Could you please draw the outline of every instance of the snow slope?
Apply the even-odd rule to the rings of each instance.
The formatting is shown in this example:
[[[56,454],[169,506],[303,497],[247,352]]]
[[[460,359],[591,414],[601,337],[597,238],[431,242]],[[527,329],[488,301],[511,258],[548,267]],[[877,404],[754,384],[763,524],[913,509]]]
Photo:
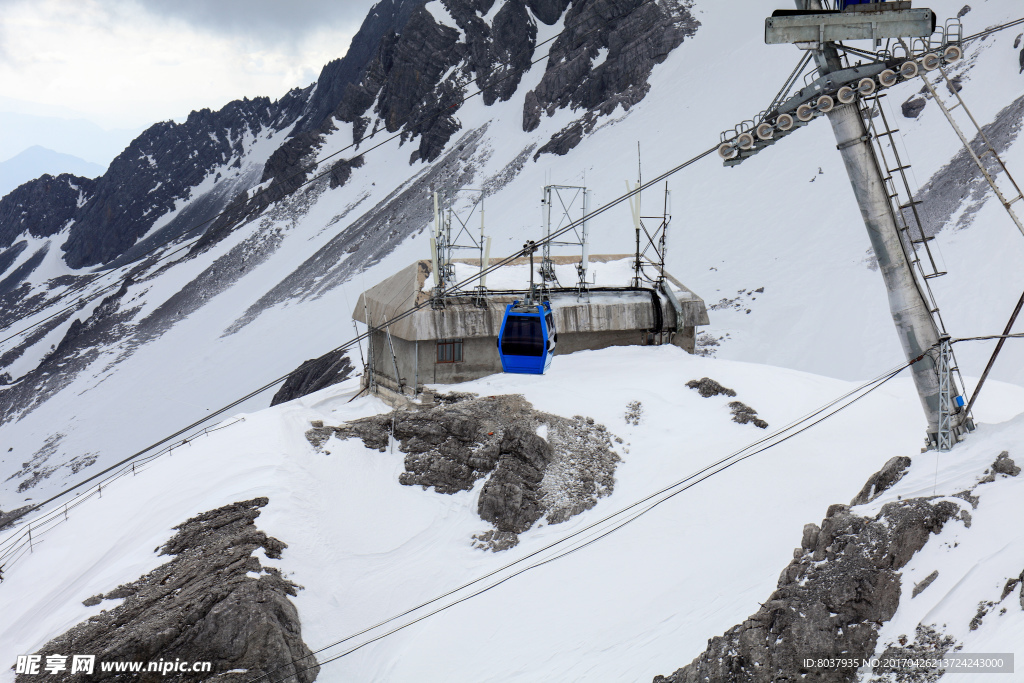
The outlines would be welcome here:
[[[257,527],[289,544],[278,566],[303,589],[296,598],[306,643],[315,650],[560,539],[765,435],[754,426],[731,423],[725,396],[704,399],[683,383],[707,375],[732,388],[776,429],[854,387],[850,383],[778,368],[690,356],[674,347],[631,347],[562,356],[546,377],[496,375],[450,388],[484,394],[523,393],[540,411],[591,416],[624,440],[614,493],[589,511],[564,523],[530,529],[516,548],[499,554],[472,548],[470,536],[488,527],[475,514],[478,489],[449,496],[397,483],[404,455],[367,449],[357,440],[327,442],[328,455],[315,452],[303,435],[313,418],[330,424],[387,410],[376,398],[348,400],[357,388],[352,381],[280,406],[245,415],[245,421],[202,438],[106,489],[37,541],[36,550],[7,571],[0,593],[0,661],[11,661],[111,603],[85,608],[80,601],[138,577],[164,561],[153,553],[187,517],[238,500],[269,496]],[[690,661],[710,637],[746,617],[772,591],[805,522],[819,520],[830,503],[848,500],[885,458],[916,453],[921,435],[907,425],[918,408],[911,381],[900,377],[828,421],[691,488],[611,536],[324,666],[318,680],[459,681],[647,680]],[[974,442],[953,452],[959,464],[939,481],[939,491],[955,488],[995,448],[1020,442],[1021,419],[982,428]],[[1024,410],[1024,390],[996,382],[989,397],[1003,418]],[[1007,562],[1024,552],[1022,541],[987,532],[975,541],[985,547],[1010,545]],[[640,426],[625,423],[626,403],[636,400],[644,407]],[[934,455],[916,458],[914,467],[930,473]],[[321,659],[345,651],[337,646],[322,653]],[[0,681],[13,680],[10,670],[1,670]],[[379,629],[345,645],[359,645]]]
[[[469,386],[480,393],[523,392],[542,410],[593,416],[630,442],[614,495],[574,522],[531,531],[509,557],[523,554],[760,436],[752,427],[731,424],[723,404],[699,398],[681,383],[707,374],[736,389],[774,427],[902,361],[880,276],[869,268],[868,241],[828,124],[819,121],[733,170],[710,157],[671,179],[674,213],[668,255],[669,271],[712,305],[710,333],[723,339],[715,360],[688,357],[669,349],[621,349],[566,357],[544,378],[493,377]],[[889,456],[916,454],[925,424],[909,380],[900,378],[826,424],[722,475],[603,541],[331,665],[321,677],[409,680],[418,672],[453,670],[467,680],[537,680],[536,676],[630,680],[672,671],[700,651],[705,640],[747,616],[769,593],[805,522],[820,520],[828,503],[846,501]],[[138,477],[113,503],[105,497],[48,537],[29,563],[31,579],[14,570],[0,591],[2,658],[26,652],[91,613],[79,601],[137,576],[160,561],[148,552],[190,515],[254,495],[271,495],[260,526],[291,545],[284,566],[306,590],[297,600],[313,649],[505,560],[469,549],[468,536],[484,526],[472,514],[475,491],[446,498],[395,484],[402,458],[341,444],[330,458],[315,455],[301,435],[310,418],[340,419],[384,409],[370,400],[346,405],[343,387],[256,414],[270,400],[267,392],[237,407],[255,417],[153,464],[156,475]],[[129,287],[124,299],[137,323],[235,248],[273,244],[225,289],[203,295],[202,305],[158,334],[98,348],[88,366],[38,407],[0,425],[0,508],[7,510],[44,499],[352,337],[351,311],[359,292],[427,254],[428,205],[412,212],[420,227],[378,263],[362,265],[340,286],[300,291],[235,328],[243,313],[317,254],[353,220],[429,169],[408,161],[412,148],[395,141],[372,151],[343,187],[316,186],[280,216],[269,211],[208,250]],[[566,157],[541,155],[486,200],[493,256],[503,256],[540,232],[539,191],[544,183],[588,184],[600,206],[635,179],[638,141],[646,179],[718,143],[717,132],[762,110],[799,57],[797,50],[760,44],[765,6],[704,1],[696,5],[702,27],[653,71],[650,94],[627,112],[618,110]],[[932,281],[950,333],[961,337],[1000,332],[1024,284],[1024,240],[995,202],[988,201],[968,229],[942,231],[935,243],[949,276]],[[464,133],[487,127],[474,155],[473,187],[502,175],[521,152],[545,141],[575,117],[562,109],[529,134],[522,131],[523,99],[544,73],[539,62],[510,101],[487,107],[476,97],[458,111]],[[963,95],[982,122],[1024,93],[1012,29],[971,45]],[[920,185],[956,152],[958,142],[933,103],[914,122],[900,117],[898,105],[920,86],[899,85],[889,98]],[[1010,341],[995,371],[992,382],[974,410],[979,423],[994,425],[1024,410],[1024,345]],[[632,248],[632,224],[626,204],[593,221],[591,253],[624,253]],[[1014,3],[986,0],[964,17],[967,34],[1021,14]],[[992,345],[972,342],[955,348],[971,387]],[[642,400],[648,421],[627,428],[621,416],[629,400]],[[323,144],[321,156],[351,143],[351,128],[342,124]],[[56,334],[11,367],[27,371],[60,337]],[[1018,139],[1003,156],[1012,171],[1024,167],[1024,147]],[[930,2],[940,18],[957,15],[961,2]],[[972,444],[1012,435],[1009,427],[972,436]],[[33,488],[17,489],[35,470],[51,470]],[[70,460],[95,457],[95,465],[74,473]],[[645,206],[661,206],[660,192],[644,193]],[[353,264],[329,263],[321,277]],[[335,507],[341,489],[354,497]]]
[[[17,491],[24,473],[1,484],[0,508],[7,510],[43,498],[77,480],[63,463],[86,454],[97,455],[96,467],[116,461],[352,337],[350,313],[359,292],[426,254],[430,205],[411,207],[412,235],[375,264],[326,263],[320,276],[327,285],[299,290],[280,303],[258,311],[253,323],[231,327],[268,292],[320,253],[345,225],[427,170],[423,163],[408,164],[410,149],[396,140],[365,154],[365,163],[343,187],[314,186],[278,215],[270,211],[195,258],[178,260],[151,279],[132,286],[122,300],[137,323],[234,249],[265,251],[265,256],[245,263],[238,278],[221,291],[202,292],[199,308],[154,334],[100,348],[85,370],[61,380],[71,383],[30,412],[0,426],[0,440],[15,450],[0,453],[2,472],[20,472],[49,438],[62,434],[55,453],[40,468],[54,470],[33,489]],[[674,216],[668,251],[669,271],[712,305],[710,334],[722,338],[719,357],[781,366],[854,380],[902,360],[879,274],[868,267],[868,242],[828,125],[819,121],[733,170],[710,158],[672,178]],[[597,206],[614,198],[634,175],[638,140],[646,178],[714,144],[717,131],[761,109],[798,58],[797,50],[760,44],[762,9],[738,14],[721,2],[696,5],[702,27],[653,71],[651,93],[627,112],[617,111],[567,156],[530,159],[512,181],[487,198],[488,231],[494,236],[493,256],[512,253],[527,235],[539,235],[539,189],[545,182],[580,183],[593,187]],[[1024,241],[995,202],[986,203],[968,230],[941,232],[936,244],[951,275],[933,281],[948,327],[955,337],[999,332],[1024,282],[1018,263],[1024,256]],[[511,100],[488,107],[474,97],[459,112],[463,132],[487,127],[471,161],[474,185],[499,176],[525,147],[542,142],[573,119],[573,111],[560,110],[528,135],[521,130],[523,99],[541,77],[544,61],[535,65]],[[982,121],[1024,91],[1024,79],[1008,81],[1007,63],[1017,61],[1011,30],[971,45],[969,56],[978,55],[963,92]],[[917,179],[924,179],[956,151],[956,139],[933,105],[910,125],[906,140]],[[620,253],[632,249],[632,225],[625,203],[591,222],[592,253]],[[986,1],[964,17],[969,32],[1013,16],[1013,5]],[[1023,347],[1010,342],[995,370],[995,378],[1024,383]],[[963,372],[979,376],[992,344],[976,343],[956,347]],[[351,128],[342,124],[324,143],[323,153],[351,143]],[[1015,143],[1005,156],[1012,169],[1024,163],[1024,147]],[[337,287],[329,276],[334,270],[354,268],[356,274]],[[961,8],[950,2],[935,2],[938,16],[953,16]],[[914,92],[914,83],[894,88],[891,103]],[[717,73],[751,74],[724,87]],[[646,192],[643,203],[660,207],[661,193]],[[262,394],[241,407],[250,410],[270,402]],[[32,367],[34,359],[15,359],[16,369]]]

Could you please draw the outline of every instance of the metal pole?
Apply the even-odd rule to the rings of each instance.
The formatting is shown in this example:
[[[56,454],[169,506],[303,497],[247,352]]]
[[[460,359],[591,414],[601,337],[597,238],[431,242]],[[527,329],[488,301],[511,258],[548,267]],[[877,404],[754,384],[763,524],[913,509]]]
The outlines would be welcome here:
[[[963,144],[965,148],[1022,234],[1024,234],[1024,224],[1012,208],[1013,203],[1021,199],[1024,195],[1009,172],[981,127],[967,108],[965,103],[955,87],[949,87],[950,91],[957,97],[959,104],[967,114],[988,148],[980,155],[991,154],[1001,166],[1005,174],[1018,193],[1016,198],[1008,200],[998,186],[979,156],[971,146],[969,141],[952,116],[951,111],[945,104],[926,75],[922,73],[922,80]],[[944,70],[940,69],[941,76],[948,81],[948,77]]]
[[[965,409],[965,413],[969,413],[976,400],[981,389],[1006,339],[1006,335],[1010,334],[1011,329],[1019,313],[1024,305],[1024,292],[1022,295],[1015,308],[1003,332],[1003,336],[998,341],[995,349],[985,368],[985,369]]]
[[[529,305],[533,304],[534,288],[534,261],[533,256],[535,249],[535,243],[532,241],[528,241],[524,246],[529,252],[529,256],[530,264],[529,262],[530,276],[529,295],[527,303]]]
[[[909,360],[925,354],[924,358],[911,366],[913,376],[927,421],[930,438],[937,434],[939,427],[939,379],[937,370],[939,333],[929,308],[911,269],[886,189],[883,174],[871,144],[871,138],[857,104],[838,105],[826,115],[831,124],[876,257],[887,289],[890,309],[905,356]],[[820,73],[828,73],[842,67],[837,50],[831,44],[822,44],[821,49],[813,51]],[[821,9],[820,0],[797,0],[798,8]]]

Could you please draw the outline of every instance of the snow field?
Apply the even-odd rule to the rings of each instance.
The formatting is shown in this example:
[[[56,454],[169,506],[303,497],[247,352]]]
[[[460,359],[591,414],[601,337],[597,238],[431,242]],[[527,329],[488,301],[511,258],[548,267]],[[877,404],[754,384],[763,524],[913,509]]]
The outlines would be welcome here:
[[[302,435],[314,418],[329,424],[388,410],[378,399],[349,399],[357,390],[357,379],[246,417],[246,421],[203,438],[160,459],[135,478],[123,479],[45,536],[35,552],[5,574],[0,610],[11,618],[0,632],[0,662],[30,651],[110,603],[86,609],[80,601],[137,578],[167,560],[152,554],[188,516],[261,494],[271,498],[256,526],[289,545],[276,565],[303,588],[296,599],[307,644],[315,650],[544,547],[766,435],[756,427],[731,423],[727,402],[738,399],[755,408],[774,430],[853,388],[853,384],[785,369],[689,356],[675,347],[625,347],[560,356],[552,371],[541,377],[497,375],[444,389],[490,394],[523,393],[537,409],[567,416],[591,416],[623,439],[614,493],[587,512],[560,525],[537,524],[511,551],[495,554],[471,548],[471,536],[489,527],[475,515],[480,486],[452,497],[397,484],[404,455],[367,450],[358,440],[330,440],[317,454]],[[872,472],[893,455],[915,453],[921,441],[919,407],[910,379],[895,379],[828,421],[693,487],[609,536],[323,667],[319,680],[444,680],[448,681],[643,680],[685,664],[702,649],[706,639],[748,616],[772,590],[806,522],[819,521],[830,503],[848,501]],[[710,376],[739,394],[703,399],[684,382]],[[644,409],[640,426],[625,423],[626,404],[637,399]],[[1011,389],[1002,405],[1024,411],[1024,393]],[[323,652],[322,658],[342,653],[341,645]],[[535,560],[550,558],[559,548],[539,554]]]

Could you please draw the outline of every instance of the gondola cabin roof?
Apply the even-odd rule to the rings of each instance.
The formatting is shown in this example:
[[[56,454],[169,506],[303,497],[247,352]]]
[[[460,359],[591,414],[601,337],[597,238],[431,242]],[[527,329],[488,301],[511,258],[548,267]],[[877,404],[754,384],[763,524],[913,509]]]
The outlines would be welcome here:
[[[377,327],[419,304],[425,304],[422,308],[388,326],[391,335],[411,341],[482,337],[496,337],[500,329],[506,305],[516,299],[521,299],[529,284],[529,258],[520,258],[488,275],[487,284],[489,290],[481,307],[472,295],[447,298],[445,308],[432,308],[429,302],[433,285],[432,265],[429,260],[416,261],[361,294],[353,312],[354,320]],[[589,298],[579,299],[575,292],[553,292],[550,297],[554,316],[559,333],[643,330],[656,325],[651,291],[629,289],[629,281],[632,276],[632,255],[591,255],[589,273],[596,280]],[[685,325],[709,325],[704,301],[666,272],[666,277],[681,306]],[[556,274],[563,285],[570,288],[576,281],[576,266],[580,261],[579,257],[552,257]],[[479,260],[465,259],[455,262],[457,282],[479,272]]]

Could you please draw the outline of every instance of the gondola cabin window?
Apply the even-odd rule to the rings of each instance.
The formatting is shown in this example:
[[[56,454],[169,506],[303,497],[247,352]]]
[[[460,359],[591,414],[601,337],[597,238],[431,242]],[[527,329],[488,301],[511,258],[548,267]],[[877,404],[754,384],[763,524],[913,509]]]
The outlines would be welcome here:
[[[437,342],[437,352],[436,363],[442,363],[462,362],[463,358],[463,339],[444,339]]]

